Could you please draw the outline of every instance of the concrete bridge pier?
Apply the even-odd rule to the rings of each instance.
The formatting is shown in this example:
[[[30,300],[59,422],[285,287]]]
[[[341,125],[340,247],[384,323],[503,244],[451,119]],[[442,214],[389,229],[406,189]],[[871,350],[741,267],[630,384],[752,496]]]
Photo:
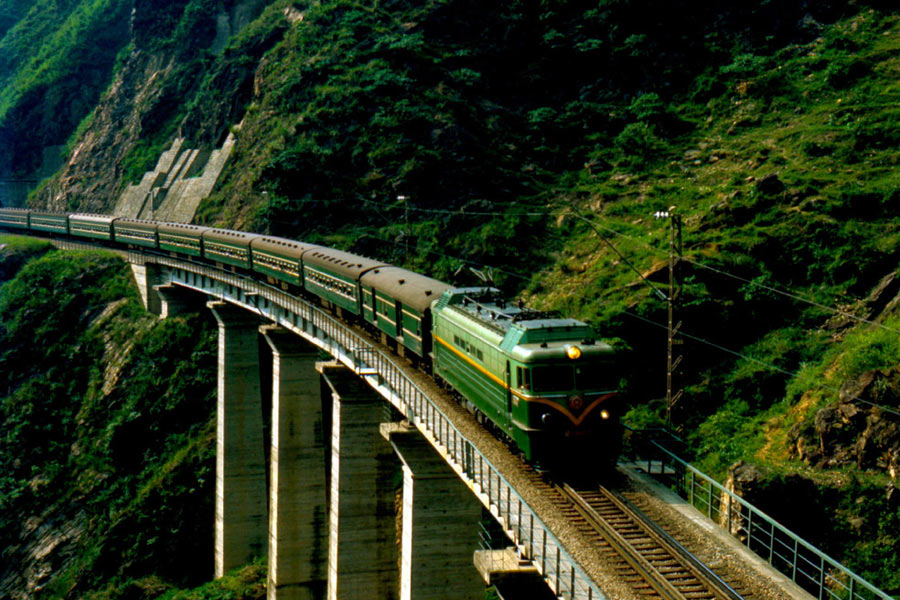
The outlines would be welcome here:
[[[178,286],[170,284],[164,284],[162,285],[154,285],[152,289],[158,297],[159,307],[159,317],[163,319],[187,313],[199,312],[208,297],[207,295]]]
[[[318,367],[333,398],[331,452],[328,580],[326,597],[330,600],[394,600],[398,597],[395,511],[394,507],[396,463],[391,447],[380,435],[379,426],[383,418],[383,400],[351,370],[335,363],[320,363]]]
[[[416,429],[404,424],[384,423],[381,432],[391,443],[403,463],[403,487],[400,600],[484,599],[484,584],[473,564],[473,554],[478,547],[478,527],[482,514],[481,505],[424,437]]]
[[[266,475],[259,365],[259,320],[255,315],[226,302],[215,301],[206,303],[218,322],[217,464],[215,530],[215,577],[221,577],[229,570],[247,563],[253,558],[266,554],[267,522]]]
[[[269,522],[267,593],[269,600],[323,600],[326,594],[327,566],[328,516],[326,502],[326,447],[323,418],[320,376],[316,369],[317,349],[295,334],[277,325],[264,325],[258,329],[271,348],[273,359],[272,409],[270,465]]]
[[[161,268],[157,265],[152,263],[142,264],[131,263],[130,265],[143,305],[149,313],[160,316],[162,308],[162,302],[156,287],[162,283]]]

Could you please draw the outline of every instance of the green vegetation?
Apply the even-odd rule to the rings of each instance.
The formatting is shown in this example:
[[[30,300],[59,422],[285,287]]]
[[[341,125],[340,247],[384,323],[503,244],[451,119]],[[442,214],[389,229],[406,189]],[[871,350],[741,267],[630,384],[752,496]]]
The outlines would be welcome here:
[[[127,266],[117,257],[104,253],[47,252],[47,244],[33,241],[25,243],[3,238],[2,272],[15,275],[0,287],[0,377],[6,384],[0,408],[4,428],[0,456],[0,542],[4,564],[14,568],[28,551],[16,542],[28,527],[47,527],[46,534],[63,538],[62,547],[47,559],[57,561],[40,597],[76,597],[92,589],[154,574],[173,585],[198,585],[212,572],[212,505],[214,474],[214,332],[208,320],[199,317],[158,320],[146,314],[139,302]],[[21,254],[42,255],[21,265]],[[0,568],[0,581],[17,573]],[[66,529],[53,524],[62,517]]]
[[[2,0],[0,6],[0,135],[0,177],[25,177],[40,167],[43,148],[63,144],[82,119],[92,112],[103,90],[111,81],[111,71],[117,51],[127,43],[128,21],[132,3],[122,0],[86,0],[82,2],[61,2],[42,0],[27,5],[15,0]]]
[[[736,8],[676,2],[652,7],[634,2],[540,6],[523,1],[494,8],[460,1],[396,4],[389,9],[353,1],[303,6],[303,27],[292,27],[263,57],[230,167],[215,194],[202,206],[199,219],[349,248],[450,280],[461,265],[491,265],[497,282],[535,305],[590,320],[606,336],[628,341],[623,366],[636,421],[657,423],[663,384],[665,306],[608,245],[609,241],[656,286],[664,289],[668,230],[652,213],[674,206],[683,217],[686,261],[681,268],[686,393],[677,416],[697,461],[718,477],[742,457],[781,472],[809,474],[809,464],[792,450],[798,436],[809,436],[818,411],[837,400],[840,387],[870,369],[897,369],[896,333],[856,328],[824,307],[892,322],[895,317],[871,313],[862,299],[900,264],[900,223],[891,209],[898,196],[896,105],[900,17],[882,6],[818,3],[812,13],[792,2]],[[259,22],[256,39],[276,29],[280,12],[290,4],[275,2]],[[828,477],[832,509],[854,492]],[[886,382],[878,403],[897,407],[900,388]],[[861,468],[860,481],[879,481],[883,467]],[[854,566],[874,578],[883,572],[877,561]],[[851,560],[860,530],[848,545],[834,548]],[[233,41],[233,51],[254,46],[250,35]],[[569,216],[590,214],[596,229]]]
[[[129,581],[120,585],[111,586],[103,591],[87,595],[84,600],[132,600],[139,599],[174,600],[263,600],[266,596],[266,585],[267,571],[265,562],[258,561],[227,574],[223,577],[190,590],[177,589],[154,576]]]
[[[836,524],[820,541],[855,569],[897,594],[896,506],[884,497],[893,416],[859,401],[863,416],[835,416],[844,390],[864,389],[864,400],[895,411],[900,406],[899,315],[890,298],[868,297],[900,265],[900,223],[894,209],[899,199],[900,14],[886,2],[763,2],[741,7],[681,0],[547,3],[518,0],[495,6],[463,0],[393,2],[274,0],[215,56],[212,0],[139,2],[133,39],[111,41],[59,131],[46,128],[60,104],[41,90],[64,90],[86,54],[72,51],[96,25],[100,8],[116,16],[125,4],[110,2],[59,3],[0,0],[0,133],[38,132],[32,146],[18,144],[12,171],[33,169],[38,147],[94,130],[89,108],[115,68],[124,71],[151,54],[165,65],[138,107],[141,140],[120,152],[120,183],[139,180],[178,130],[194,146],[212,147],[234,130],[238,143],[215,192],[200,208],[197,220],[344,247],[448,280],[464,281],[467,266],[490,270],[497,284],[532,304],[591,321],[605,338],[618,340],[633,424],[654,425],[662,420],[665,305],[625,262],[665,292],[669,225],[651,214],[674,206],[684,220],[685,261],[680,265],[685,397],[674,417],[684,429],[689,451],[703,469],[721,478],[739,458],[765,467],[780,494],[814,484],[817,521]],[[17,371],[7,403],[26,412],[13,434],[34,440],[33,397],[47,395],[54,430],[72,429],[75,417],[61,410],[63,392],[38,381],[37,373],[57,366],[37,351],[12,348],[9,360],[35,360],[35,377]],[[126,595],[157,585],[138,567],[107,565],[98,540],[83,564],[113,579],[105,593]],[[28,472],[11,469],[0,493],[30,499],[41,487]],[[79,341],[74,377],[99,395],[93,368],[79,361],[100,347]],[[205,461],[199,432],[183,432],[164,446]],[[154,409],[132,397],[130,413],[113,414],[112,429],[144,426],[141,415]],[[828,415],[843,428],[833,438],[846,453],[823,450]],[[872,416],[873,425],[866,455],[849,452]],[[62,462],[65,441],[51,439],[39,456]],[[803,514],[784,513],[788,525],[817,538]],[[187,321],[184,331],[141,325],[171,340],[202,326]],[[54,289],[70,322],[89,323],[90,311],[76,313]],[[136,461],[131,490],[156,479]],[[33,313],[11,311],[9,326],[31,327]],[[134,387],[158,395],[153,378],[134,373]],[[105,589],[72,573],[79,589]],[[179,575],[166,570],[164,586],[180,586]],[[21,263],[2,255],[11,277]],[[45,476],[56,482],[62,469],[47,469]],[[84,302],[109,305],[102,293]],[[115,434],[90,434],[114,445]],[[13,159],[0,154],[0,171]],[[845,315],[879,322],[873,327]]]

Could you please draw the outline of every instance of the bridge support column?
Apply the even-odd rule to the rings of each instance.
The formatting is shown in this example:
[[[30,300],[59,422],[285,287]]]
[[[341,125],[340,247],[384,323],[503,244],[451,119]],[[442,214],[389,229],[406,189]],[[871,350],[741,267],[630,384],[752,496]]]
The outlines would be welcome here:
[[[163,285],[154,285],[152,289],[157,294],[160,304],[159,316],[163,319],[192,312],[197,312],[208,297],[204,294],[181,287],[169,284]]]
[[[478,527],[482,514],[480,503],[421,434],[409,426],[391,423],[382,425],[382,432],[390,441],[403,463],[403,489],[401,567],[401,600],[477,599],[485,597],[484,585],[473,564],[473,554],[478,546]]]
[[[272,350],[273,366],[272,426],[270,461],[269,537],[267,591],[269,600],[321,600],[325,598],[327,575],[327,524],[325,470],[326,465],[320,377],[316,369],[317,349],[298,336],[276,325],[266,325],[259,328]]]
[[[392,449],[379,434],[379,425],[383,418],[383,400],[351,371],[343,366],[326,363],[319,366],[328,389],[333,395],[330,491],[328,600],[342,600],[397,599],[397,573],[396,534],[394,502],[395,492],[394,476],[396,469]]]
[[[131,263],[132,272],[139,291],[142,302],[148,312],[155,315],[160,315],[162,306],[160,297],[155,287],[162,283],[161,268],[157,265],[152,263],[142,264]]]
[[[474,561],[476,568],[487,585],[493,585],[497,594],[501,600],[557,600],[557,596],[553,593],[547,583],[538,572],[536,567],[529,560],[521,560],[515,549],[510,547],[503,550],[481,550],[475,552]]]
[[[220,577],[233,568],[244,564],[256,556],[264,556],[266,549],[266,478],[262,413],[259,372],[258,317],[226,302],[215,301],[208,304],[219,324],[218,349],[217,463],[215,533],[215,577]]]

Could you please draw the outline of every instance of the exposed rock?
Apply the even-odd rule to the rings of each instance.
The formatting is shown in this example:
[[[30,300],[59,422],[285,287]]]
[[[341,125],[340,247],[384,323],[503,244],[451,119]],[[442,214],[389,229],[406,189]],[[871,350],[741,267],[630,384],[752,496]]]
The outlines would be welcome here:
[[[230,127],[242,117],[252,89],[252,77],[257,63],[251,60],[217,70],[210,85],[219,91],[221,101],[184,113],[185,104],[196,90],[184,90],[186,59],[195,49],[178,47],[157,49],[145,37],[164,25],[160,3],[144,0],[135,5],[134,19],[139,21],[132,29],[132,52],[126,58],[93,114],[91,125],[79,139],[67,163],[53,182],[41,191],[34,206],[51,209],[111,213],[125,185],[123,168],[139,141],[145,142],[165,131],[181,114],[185,115],[178,125],[179,133],[194,140],[197,146],[196,152],[205,154],[204,160],[195,162],[201,166],[214,162],[215,151],[225,143]],[[245,0],[228,4],[230,8],[208,15],[215,27],[216,39],[190,41],[201,46],[207,42],[212,50],[221,49],[229,38],[253,19],[265,5],[264,0]],[[207,194],[210,186],[198,173],[185,172],[184,186],[202,187],[203,191],[194,190],[188,195]],[[280,38],[290,25],[286,16],[284,27],[273,31],[272,38],[261,41],[258,49],[259,57]],[[168,7],[162,2],[162,7],[171,12],[181,9]],[[192,214],[187,217],[178,213],[171,218],[188,219]],[[177,182],[172,182],[173,191],[177,191]]]
[[[757,467],[741,460],[730,467],[724,485],[725,489],[742,498],[749,498],[754,497],[759,486],[765,477],[761,470]],[[727,529],[729,525],[729,508],[732,504],[727,494],[722,494],[720,501],[720,525]],[[732,507],[730,525],[732,535],[740,536],[742,524],[740,517]]]
[[[868,296],[864,302],[866,312],[864,318],[870,320],[874,320],[897,305],[900,300],[900,279],[895,271],[885,276]]]
[[[40,195],[41,206],[57,210],[65,210],[74,205],[85,211],[110,212],[119,190],[120,167],[131,148],[145,132],[146,118],[150,113],[159,113],[158,107],[168,103],[161,102],[164,91],[164,82],[175,66],[174,58],[133,51],[130,55],[94,114],[92,127],[79,140],[58,180],[58,185],[50,186]]]
[[[24,520],[19,538],[22,542],[19,546],[5,549],[3,562],[9,567],[0,567],[0,597],[12,600],[30,600],[50,582],[52,576],[60,570],[64,564],[77,555],[77,542],[87,526],[87,519],[84,513],[67,511],[72,505],[56,506],[41,515],[32,515]]]
[[[884,276],[881,280],[864,300],[846,307],[842,307],[842,314],[838,314],[826,323],[826,328],[832,330],[841,330],[858,323],[860,319],[878,322],[886,315],[894,313],[900,303],[900,279],[897,272],[892,272]]]
[[[859,468],[883,470],[895,478],[900,470],[900,418],[883,410],[878,406],[897,406],[900,402],[900,368],[867,371],[855,379],[844,383],[840,390],[838,401],[819,410],[811,427],[797,426],[791,432],[795,455],[808,464],[826,468],[831,468],[854,464]],[[860,403],[859,399],[866,399],[867,403]]]

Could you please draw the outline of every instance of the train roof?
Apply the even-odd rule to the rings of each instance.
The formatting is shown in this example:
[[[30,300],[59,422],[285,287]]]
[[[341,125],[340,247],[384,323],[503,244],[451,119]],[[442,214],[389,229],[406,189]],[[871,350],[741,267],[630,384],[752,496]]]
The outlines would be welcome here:
[[[159,226],[161,223],[157,221],[145,219],[132,218],[128,217],[116,217],[116,224],[126,223],[135,224],[141,224],[146,225]]]
[[[359,279],[360,275],[371,269],[378,267],[388,266],[386,263],[340,250],[323,247],[317,247],[304,252],[302,259],[305,264],[321,267],[345,276],[355,281]]]
[[[254,249],[259,249],[277,253],[282,256],[286,256],[300,260],[304,252],[316,248],[321,248],[320,246],[278,237],[264,235],[253,239],[250,246]]]
[[[248,244],[254,239],[261,236],[256,234],[239,231],[213,228],[207,228],[202,234],[202,238],[225,243],[235,243]]]
[[[363,284],[371,286],[421,313],[428,309],[433,301],[439,298],[448,289],[452,289],[450,285],[440,281],[399,267],[387,265],[389,266],[379,267],[364,273],[360,279]]]
[[[538,311],[521,305],[508,303],[500,290],[490,287],[451,288],[443,295],[441,303],[460,312],[470,319],[478,322],[504,336],[504,348],[509,349],[519,344],[529,344],[566,339],[587,339],[597,337],[590,325],[576,319],[559,317],[558,313]]]
[[[84,222],[91,222],[108,224],[118,217],[109,215],[90,213],[74,213],[69,215],[70,219],[73,219]]]
[[[539,318],[531,320],[522,320],[516,321],[515,326],[527,331],[530,330],[555,328],[559,329],[584,328],[586,324],[575,319],[569,318]]]
[[[190,232],[198,237],[205,231],[209,229],[208,227],[191,224],[167,222],[160,222],[158,226],[160,233],[175,233],[182,234]]]

